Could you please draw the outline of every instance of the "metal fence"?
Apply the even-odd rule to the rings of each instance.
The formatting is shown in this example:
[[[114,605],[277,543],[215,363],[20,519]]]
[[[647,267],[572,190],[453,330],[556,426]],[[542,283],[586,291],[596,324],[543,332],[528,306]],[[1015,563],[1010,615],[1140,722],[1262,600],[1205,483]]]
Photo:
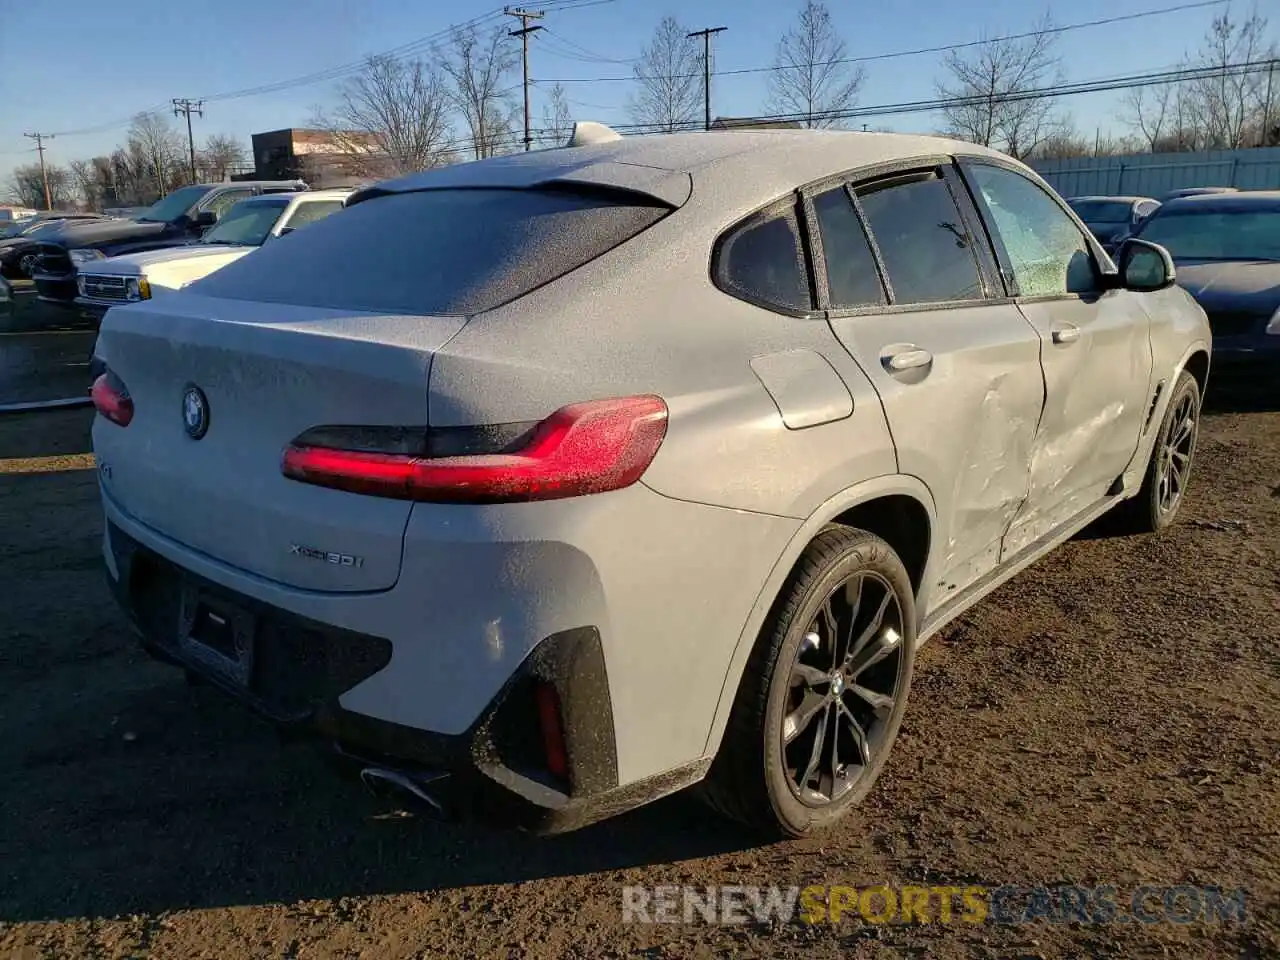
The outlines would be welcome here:
[[[1229,186],[1241,189],[1280,189],[1280,147],[1079,158],[1035,161],[1031,164],[1063,197],[1091,195],[1129,195],[1159,198],[1169,191],[1186,187],[1209,186]]]

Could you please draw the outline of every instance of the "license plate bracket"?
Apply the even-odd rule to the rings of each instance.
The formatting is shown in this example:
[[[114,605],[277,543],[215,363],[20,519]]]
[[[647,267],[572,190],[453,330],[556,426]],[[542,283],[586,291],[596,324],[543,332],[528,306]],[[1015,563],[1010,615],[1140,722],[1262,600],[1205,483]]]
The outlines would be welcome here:
[[[183,586],[178,627],[179,647],[188,658],[239,686],[249,687],[252,677],[254,660],[255,618],[253,614],[193,586]]]

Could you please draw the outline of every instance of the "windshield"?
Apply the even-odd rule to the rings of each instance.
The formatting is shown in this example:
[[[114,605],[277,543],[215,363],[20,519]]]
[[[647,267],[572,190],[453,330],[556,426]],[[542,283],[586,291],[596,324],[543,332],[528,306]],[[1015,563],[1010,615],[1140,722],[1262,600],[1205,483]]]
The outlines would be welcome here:
[[[0,229],[0,239],[7,239],[19,236],[25,232],[31,225],[28,221],[17,221],[9,224]]]
[[[213,188],[205,186],[188,186],[180,189],[161,199],[137,216],[139,221],[170,222],[176,220]]]
[[[259,246],[264,243],[277,220],[290,201],[287,197],[243,201],[234,205],[222,217],[216,226],[203,236],[201,242],[205,244],[217,244]]]
[[[210,296],[406,314],[468,314],[490,309],[521,296],[609,251],[662,218],[670,209],[626,192],[494,189],[432,189],[371,199],[310,225],[194,283],[189,290]]]
[[[1255,210],[1230,211],[1214,210],[1161,213],[1151,218],[1140,232],[1141,238],[1164,246],[1175,260],[1280,260],[1280,210]]]
[[[1123,201],[1099,200],[1072,201],[1070,204],[1080,218],[1089,223],[1126,223],[1130,218],[1132,208],[1129,202]]]

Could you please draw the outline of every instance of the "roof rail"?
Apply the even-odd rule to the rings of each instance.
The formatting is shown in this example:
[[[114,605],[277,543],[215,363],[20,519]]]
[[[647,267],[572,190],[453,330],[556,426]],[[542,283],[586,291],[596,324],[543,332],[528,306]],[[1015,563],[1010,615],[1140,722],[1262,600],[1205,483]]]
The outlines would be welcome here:
[[[576,121],[574,125],[572,135],[566,146],[573,147],[614,141],[622,139],[621,135],[607,125],[592,121]]]

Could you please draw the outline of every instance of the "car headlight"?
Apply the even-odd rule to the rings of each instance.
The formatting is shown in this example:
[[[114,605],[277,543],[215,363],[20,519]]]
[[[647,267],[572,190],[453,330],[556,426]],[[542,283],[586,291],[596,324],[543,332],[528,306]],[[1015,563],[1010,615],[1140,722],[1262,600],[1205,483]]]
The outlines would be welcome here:
[[[1265,329],[1266,333],[1272,335],[1280,335],[1280,307],[1278,307],[1270,319]]]
[[[86,289],[86,278],[82,275],[77,278],[77,287],[79,296],[83,297],[87,296]]]
[[[145,277],[140,278],[130,278],[126,280],[125,286],[126,298],[130,301],[137,301],[151,298],[151,292],[149,283]]]
[[[69,252],[69,257],[72,262],[77,264],[104,258],[104,254],[100,251],[95,249],[74,249]]]

